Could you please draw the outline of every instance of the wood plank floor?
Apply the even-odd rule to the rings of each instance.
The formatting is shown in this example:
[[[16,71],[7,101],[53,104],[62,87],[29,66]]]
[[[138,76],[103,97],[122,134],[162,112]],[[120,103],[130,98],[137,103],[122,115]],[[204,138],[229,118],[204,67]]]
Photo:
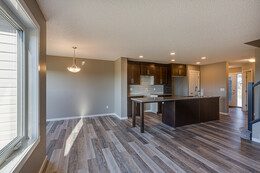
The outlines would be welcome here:
[[[245,172],[260,172],[260,145],[244,140],[240,139],[239,132],[240,127],[246,126],[246,115],[237,109],[233,107],[230,111],[230,116],[221,116],[221,120],[187,126],[175,129],[169,127],[161,123],[161,116],[150,114],[145,114],[145,133],[141,134],[139,131],[139,119],[137,116],[137,128],[131,128],[131,119],[122,121],[112,116],[69,120],[63,121],[47,122],[47,156],[49,160],[44,169],[45,172],[67,172],[71,173],[76,172],[80,173],[95,172],[105,173],[108,172],[189,172],[197,172],[201,173],[206,172],[236,172],[240,173]]]

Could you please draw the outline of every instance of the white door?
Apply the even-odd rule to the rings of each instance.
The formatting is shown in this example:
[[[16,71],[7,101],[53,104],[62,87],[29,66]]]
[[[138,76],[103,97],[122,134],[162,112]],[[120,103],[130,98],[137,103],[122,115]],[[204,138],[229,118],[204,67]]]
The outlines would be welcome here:
[[[237,74],[229,74],[229,106],[237,106]]]
[[[252,82],[252,72],[250,71],[245,71],[244,73],[243,71],[242,78],[242,88],[243,92],[242,97],[242,110],[244,111],[248,111],[248,83],[251,82]]]
[[[189,96],[196,96],[198,91],[200,90],[200,73],[199,71],[195,71],[191,70],[190,72],[189,70]]]

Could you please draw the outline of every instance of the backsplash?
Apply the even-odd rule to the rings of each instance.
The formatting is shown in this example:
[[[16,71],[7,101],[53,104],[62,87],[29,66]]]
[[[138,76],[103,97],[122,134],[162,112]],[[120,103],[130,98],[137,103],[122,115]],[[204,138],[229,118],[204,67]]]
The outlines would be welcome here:
[[[164,90],[164,86],[162,85],[153,85],[154,83],[154,77],[152,76],[141,76],[141,84],[139,85],[130,85],[130,95],[134,95],[138,94],[149,95],[152,93],[157,93],[162,94]]]

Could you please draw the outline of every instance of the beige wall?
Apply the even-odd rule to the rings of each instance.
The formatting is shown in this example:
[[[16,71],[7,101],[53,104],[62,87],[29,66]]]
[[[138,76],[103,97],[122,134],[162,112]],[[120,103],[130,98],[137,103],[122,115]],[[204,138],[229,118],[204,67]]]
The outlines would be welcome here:
[[[115,99],[115,109],[114,107],[115,112],[119,117],[123,119],[127,118],[127,58],[120,58],[115,61],[114,75],[115,77],[114,83],[115,89],[114,87],[115,93],[114,97]]]
[[[188,65],[187,66],[187,76],[183,77],[173,77],[172,80],[172,87],[173,85],[172,89],[173,91],[172,90],[173,95],[178,96],[188,96],[189,94],[189,71],[192,70],[200,71],[200,66]]]
[[[43,15],[38,5],[35,0],[25,0],[25,2],[28,7],[34,16],[40,26],[40,50],[39,48],[40,56],[39,62],[40,64],[40,73],[39,77],[40,83],[40,107],[39,105],[40,111],[40,142],[39,144],[33,152],[20,171],[20,173],[27,173],[31,172],[35,173],[38,172],[45,158],[46,154],[46,23]]]
[[[219,63],[207,65],[204,65],[200,66],[201,76],[201,88],[203,88],[205,97],[206,96],[220,96],[220,112],[228,113],[228,63],[226,62],[222,62],[224,63]],[[221,88],[224,88],[224,91],[220,91]]]
[[[114,61],[93,60],[89,59],[77,59],[77,65],[81,67],[81,72],[76,73],[72,73],[67,70],[67,67],[72,65],[72,58],[64,57],[51,56],[47,56],[47,119],[60,118],[78,116],[90,115],[97,114],[114,113]],[[84,60],[86,65],[81,66],[81,62]]]
[[[229,68],[229,73],[242,73],[242,67],[237,67],[235,68]]]

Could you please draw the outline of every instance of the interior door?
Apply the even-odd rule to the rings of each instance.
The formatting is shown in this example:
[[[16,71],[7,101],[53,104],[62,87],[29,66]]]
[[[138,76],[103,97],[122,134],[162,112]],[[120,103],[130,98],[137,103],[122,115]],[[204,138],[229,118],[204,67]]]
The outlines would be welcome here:
[[[244,73],[243,71],[242,78],[242,87],[243,91],[242,100],[242,110],[244,111],[248,111],[248,83],[251,82],[252,82],[252,72],[250,71],[245,71]]]
[[[190,71],[189,74],[189,96],[196,96],[198,91],[200,90],[200,72],[198,71]]]
[[[237,106],[237,74],[229,74],[229,106]]]

